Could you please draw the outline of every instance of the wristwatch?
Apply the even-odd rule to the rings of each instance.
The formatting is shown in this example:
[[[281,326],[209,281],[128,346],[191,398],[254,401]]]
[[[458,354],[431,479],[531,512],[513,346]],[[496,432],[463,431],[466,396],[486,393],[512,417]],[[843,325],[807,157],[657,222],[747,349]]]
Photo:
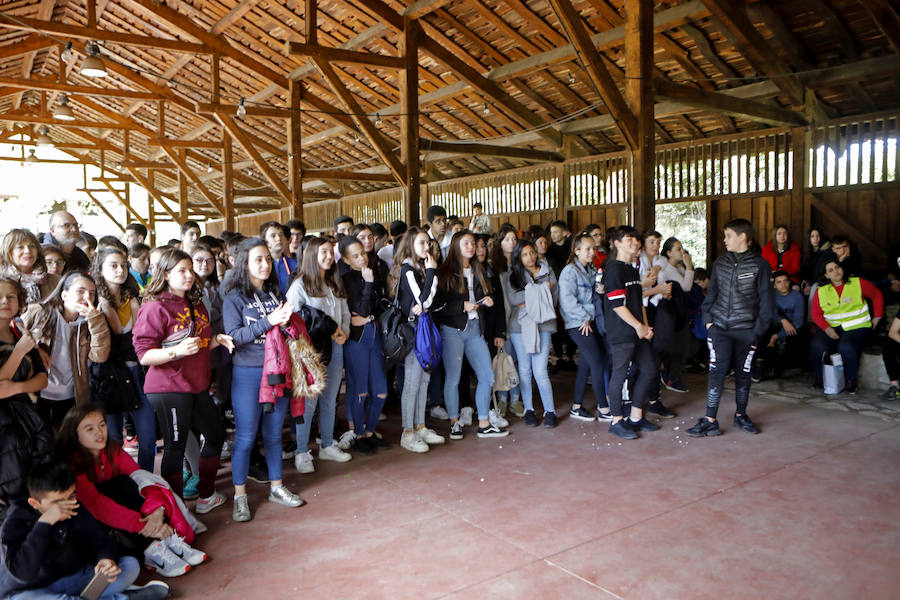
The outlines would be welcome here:
[[[174,348],[170,348],[166,351],[168,352],[169,359],[172,360],[176,359],[177,355],[175,350]]]

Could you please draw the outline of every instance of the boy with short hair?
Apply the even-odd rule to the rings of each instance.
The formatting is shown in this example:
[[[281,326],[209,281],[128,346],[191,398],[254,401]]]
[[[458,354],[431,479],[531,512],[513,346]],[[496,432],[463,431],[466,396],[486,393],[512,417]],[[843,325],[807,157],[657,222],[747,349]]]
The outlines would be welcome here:
[[[285,227],[275,221],[269,221],[260,225],[259,236],[265,241],[270,252],[273,265],[282,293],[287,293],[288,283],[291,274],[297,266],[296,260],[287,254],[288,246],[288,241],[285,235]]]
[[[129,248],[138,243],[145,243],[148,233],[147,227],[140,223],[129,223],[126,227],[123,237],[124,244]]]
[[[148,245],[141,243],[136,243],[130,247],[128,251],[129,271],[138,283],[141,292],[149,283],[151,279],[150,270],[150,258],[151,250]]]
[[[492,223],[490,217],[484,214],[483,213],[483,207],[481,203],[475,203],[473,206],[473,211],[474,215],[471,221],[469,229],[474,233],[479,234],[481,233],[488,234],[492,233]]]
[[[431,239],[437,241],[440,247],[442,257],[446,258],[452,237],[448,231],[448,222],[446,210],[441,205],[431,205],[426,212],[426,221],[429,226],[428,232]]]
[[[181,250],[190,255],[197,244],[201,235],[201,231],[198,223],[191,220],[189,220],[184,222],[180,230],[181,240]]]
[[[43,597],[78,597],[96,574],[104,575],[109,583],[100,598],[106,600],[145,600],[166,598],[169,586],[161,582],[154,582],[138,589],[128,590],[139,574],[141,565],[131,556],[120,557],[115,541],[86,510],[80,510],[75,495],[75,475],[65,463],[51,463],[35,467],[28,479],[29,499],[14,502],[0,531],[0,546],[2,550],[2,563],[0,567],[0,596],[9,600]]]
[[[648,325],[642,301],[642,288],[639,273],[631,264],[640,248],[640,235],[632,226],[618,226],[614,231],[610,239],[615,249],[615,257],[606,261],[601,282],[604,287],[607,301],[604,307],[604,316],[607,340],[611,346],[612,370],[607,390],[607,396],[613,419],[609,429],[610,433],[624,439],[630,440],[638,437],[637,431],[655,431],[661,427],[642,416],[645,402],[655,400],[656,386],[659,360],[652,345],[653,329]],[[638,373],[630,394],[631,402],[630,416],[626,419],[623,414],[622,388],[632,362]]]
[[[751,367],[758,340],[768,329],[774,314],[774,299],[771,266],[757,251],[750,249],[755,235],[753,227],[749,220],[739,218],[726,223],[724,229],[725,252],[713,264],[707,294],[702,306],[702,318],[707,330],[707,343],[710,353],[706,416],[700,419],[696,425],[686,430],[686,434],[691,437],[716,436],[721,434],[716,418],[726,376],[730,367],[734,364],[736,409],[733,425],[748,433],[755,434],[759,431],[746,413],[751,382]]]

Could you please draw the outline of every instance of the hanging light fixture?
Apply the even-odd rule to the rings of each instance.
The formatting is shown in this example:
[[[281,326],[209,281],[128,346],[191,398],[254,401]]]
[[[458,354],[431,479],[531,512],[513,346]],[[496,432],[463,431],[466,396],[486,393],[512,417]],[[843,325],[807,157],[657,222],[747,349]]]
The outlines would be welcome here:
[[[374,125],[375,124],[376,127],[381,127],[382,123],[382,119],[381,118],[380,113],[376,113]]]
[[[208,163],[207,169],[207,173],[212,173],[213,171],[213,167]]]
[[[245,98],[241,97],[236,113],[236,117],[242,118],[246,115]]]
[[[67,64],[71,63],[74,58],[72,48],[72,41],[67,41],[64,50],[60,53],[60,58],[63,62]]]
[[[51,148],[55,145],[53,141],[48,134],[49,130],[47,126],[41,126],[39,130],[39,134],[36,140],[37,146],[43,148]]]
[[[80,74],[89,77],[106,77],[107,73],[104,62],[100,57],[100,53],[99,46],[94,42],[89,42],[86,46],[86,51],[87,55],[81,65]]]
[[[67,121],[71,121],[75,120],[75,116],[72,110],[68,105],[68,97],[63,93],[59,98],[59,104],[53,109],[53,118],[58,120]]]
[[[35,154],[35,149],[30,149],[29,154],[25,159],[24,159],[26,163],[34,163],[38,162],[38,159]]]
[[[570,72],[568,75],[568,81],[569,85],[572,85],[576,83],[576,80],[573,74]]]
[[[486,117],[489,113],[489,110],[488,105],[486,101],[484,101],[483,106],[483,113]]]

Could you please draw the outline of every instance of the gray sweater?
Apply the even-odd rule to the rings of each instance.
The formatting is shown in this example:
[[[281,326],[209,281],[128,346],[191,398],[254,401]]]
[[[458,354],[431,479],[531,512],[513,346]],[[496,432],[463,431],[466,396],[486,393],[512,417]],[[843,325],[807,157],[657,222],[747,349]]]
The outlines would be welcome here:
[[[526,299],[526,290],[515,290],[510,283],[510,276],[503,278],[504,292],[510,306],[508,316],[508,333],[522,333],[519,317],[520,311],[524,309],[523,305]],[[551,290],[554,306],[558,305],[559,286],[555,275],[546,261],[539,261],[540,270],[537,278],[547,277],[547,281],[551,282]],[[552,333],[557,331],[556,319],[542,323],[539,327],[539,331],[548,331]],[[536,279],[526,271],[526,284],[532,282]]]

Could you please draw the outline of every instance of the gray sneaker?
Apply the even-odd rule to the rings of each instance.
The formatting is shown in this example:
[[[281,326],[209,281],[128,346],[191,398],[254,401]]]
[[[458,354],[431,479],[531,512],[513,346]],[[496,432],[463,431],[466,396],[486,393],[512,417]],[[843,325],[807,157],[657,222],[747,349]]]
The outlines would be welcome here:
[[[280,486],[275,488],[271,488],[268,500],[271,502],[280,504],[289,507],[299,507],[304,505],[305,501],[298,495],[292,493],[283,486]]]
[[[242,495],[240,496],[235,496],[234,500],[232,517],[234,522],[246,522],[251,520],[251,513],[249,507],[248,499],[246,495]]]

